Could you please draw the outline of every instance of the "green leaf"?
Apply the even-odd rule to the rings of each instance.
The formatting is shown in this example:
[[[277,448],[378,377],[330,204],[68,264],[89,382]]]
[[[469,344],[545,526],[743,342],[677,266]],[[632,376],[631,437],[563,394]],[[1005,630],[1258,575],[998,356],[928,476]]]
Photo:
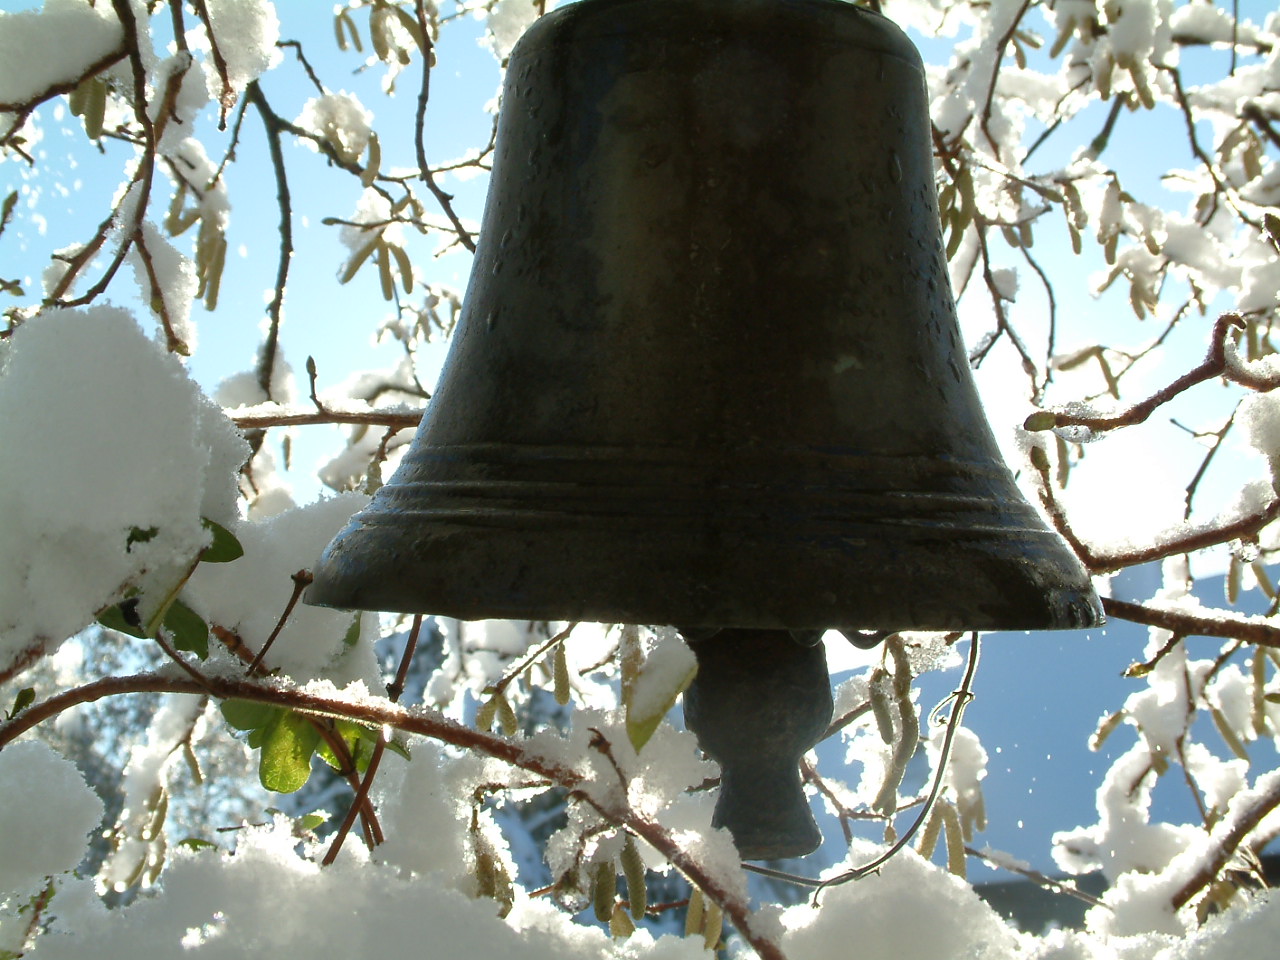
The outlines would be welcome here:
[[[102,626],[138,638],[146,638],[146,633],[137,612],[138,598],[131,598],[111,607],[99,614],[96,621]]]
[[[360,633],[361,617],[358,613],[354,618],[343,639],[343,642],[346,647],[352,647],[356,645],[359,639]]]
[[[148,542],[154,538],[158,532],[158,528],[154,527],[140,528],[135,526],[131,528],[126,540],[126,551],[130,552],[133,545],[137,543],[144,543]]]
[[[297,822],[297,826],[301,829],[307,831],[314,831],[327,822],[330,818],[328,813],[322,811],[308,814],[300,818]]]
[[[29,706],[35,701],[35,692],[33,687],[27,687],[20,690],[15,698],[14,704],[8,715],[8,719],[12,719]]]
[[[178,846],[193,850],[211,849],[215,850],[219,849],[217,844],[199,837],[188,837],[178,842]]]
[[[378,730],[351,721],[338,719],[334,723],[334,728],[346,745],[357,766],[357,770],[362,773],[367,769],[379,734]],[[342,770],[346,765],[336,754],[327,741],[321,740],[316,747],[316,753],[327,765],[336,770]]]
[[[320,741],[320,733],[308,718],[298,713],[282,711],[265,728],[259,764],[260,781],[266,789],[281,793],[292,793],[305,785],[310,776],[312,755]]]
[[[200,557],[201,562],[218,563],[231,562],[242,556],[244,551],[242,546],[234,535],[223,526],[207,518],[202,518],[202,525],[212,533],[212,540],[209,546],[205,548]]]
[[[201,617],[180,600],[174,600],[165,614],[163,623],[166,629],[172,634],[174,645],[178,650],[190,651],[203,661],[208,655],[208,627]]]
[[[1272,213],[1268,212],[1263,215],[1264,227],[1273,246],[1280,253],[1280,218]]]
[[[1023,428],[1028,431],[1035,432],[1049,430],[1056,426],[1056,416],[1053,412],[1047,411],[1036,411],[1027,417],[1023,424]]]
[[[483,732],[489,732],[492,728],[493,722],[496,716],[498,705],[497,694],[482,705],[478,711],[475,722],[477,729]]]
[[[697,671],[697,660],[684,642],[673,640],[654,649],[641,667],[626,705],[626,726],[628,737],[638,752],[652,736],[667,713],[674,705],[676,700],[692,681]]]
[[[386,749],[398,755],[407,761],[411,759],[411,753],[407,744],[391,736],[386,742]]]
[[[281,709],[270,704],[238,699],[230,699],[220,702],[220,709],[226,722],[235,729],[247,731],[265,728]]]

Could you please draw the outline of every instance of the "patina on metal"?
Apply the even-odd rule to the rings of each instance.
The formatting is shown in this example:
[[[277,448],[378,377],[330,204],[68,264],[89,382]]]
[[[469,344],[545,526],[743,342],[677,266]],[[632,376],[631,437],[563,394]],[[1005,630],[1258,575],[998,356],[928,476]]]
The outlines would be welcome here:
[[[686,725],[695,733],[703,750],[721,765],[722,775],[713,825],[729,827],[743,859],[781,859],[805,855],[818,847],[822,838],[805,799],[799,766],[801,760],[827,730],[834,712],[824,650],[821,643],[801,643],[780,630],[726,629],[692,645],[700,668],[696,679],[683,696]]]
[[[517,618],[672,624],[715,639],[692,643],[702,668],[687,701],[706,745],[706,713],[733,708],[734,696],[705,691],[720,676],[782,673],[775,663],[802,650],[808,685],[785,683],[793,708],[769,707],[753,735],[762,751],[774,726],[817,731],[816,712],[831,710],[825,667],[789,633],[820,630],[1084,628],[1101,620],[1086,571],[1018,493],[979,405],[958,328],[939,227],[923,69],[914,47],[891,21],[838,0],[583,0],[543,17],[521,39],[509,61],[487,206],[463,313],[428,414],[398,471],[325,551],[307,601],[338,607],[433,613],[466,619]],[[812,820],[795,778],[779,813],[750,813],[783,786],[723,747],[706,746],[726,767],[719,820],[732,830],[746,857],[808,853],[817,831],[779,825],[786,842],[746,841],[755,824]],[[761,683],[736,679],[740,716],[758,710]],[[725,811],[725,796],[749,797]]]

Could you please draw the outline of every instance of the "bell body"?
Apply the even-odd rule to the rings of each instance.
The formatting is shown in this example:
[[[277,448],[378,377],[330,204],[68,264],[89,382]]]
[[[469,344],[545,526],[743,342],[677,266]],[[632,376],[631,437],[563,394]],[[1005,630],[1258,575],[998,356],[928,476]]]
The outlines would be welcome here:
[[[481,618],[534,618],[757,628],[1040,628],[1088,626],[1099,619],[1097,603],[1082,567],[1017,492],[983,417],[960,340],[939,228],[925,86],[920,57],[888,20],[837,0],[585,0],[547,15],[531,28],[510,56],[489,196],[463,315],[421,429],[397,473],[326,551],[307,599],[327,605]]]

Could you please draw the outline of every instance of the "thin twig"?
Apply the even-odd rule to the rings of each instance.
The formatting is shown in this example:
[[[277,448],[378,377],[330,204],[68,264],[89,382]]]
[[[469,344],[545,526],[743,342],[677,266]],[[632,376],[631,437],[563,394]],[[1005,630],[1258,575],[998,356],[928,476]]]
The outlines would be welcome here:
[[[607,801],[584,791],[582,773],[528,749],[524,744],[474,730],[423,706],[409,710],[388,701],[346,700],[297,688],[223,676],[209,677],[209,691],[187,677],[144,674],[108,678],[63,692],[31,707],[0,725],[0,749],[31,728],[76,704],[94,701],[109,696],[136,692],[211,693],[221,699],[240,699],[374,725],[384,725],[436,739],[504,761],[553,782],[594,807],[605,819],[631,830],[656,849],[710,897],[717,902],[762,960],[785,960],[785,954],[771,932],[754,922],[749,904],[725,886],[709,868],[685,850],[663,826],[634,812],[614,790]]]
[[[348,700],[274,682],[212,675],[204,677],[205,685],[172,673],[148,673],[119,677],[109,677],[67,690],[32,705],[8,721],[0,722],[0,749],[28,730],[76,705],[122,694],[155,692],[209,694],[221,699],[239,699],[327,717],[350,720],[372,726],[386,726],[446,742],[466,750],[475,750],[541,776],[571,790],[580,786],[583,777],[576,771],[527,750],[522,744],[479,731],[452,720],[437,711],[421,706],[409,709],[385,700]]]
[[[281,130],[288,126],[275,112],[266,100],[256,79],[246,87],[247,98],[258,111],[265,129],[277,191],[277,198],[280,215],[279,228],[280,243],[276,277],[271,300],[267,307],[269,325],[259,364],[258,384],[267,400],[273,399],[273,382],[286,286],[293,250],[291,197],[281,143]]]
[[[961,724],[963,713],[972,697],[972,684],[979,660],[980,637],[976,631],[971,634],[971,644],[967,666],[959,688],[955,692],[955,704],[946,722],[947,728],[939,753],[938,765],[933,784],[918,817],[901,837],[884,852],[866,864],[844,872],[821,882],[815,891],[814,904],[825,888],[862,878],[876,872],[897,853],[908,845],[928,817],[942,789],[954,741]]]
[[[1280,807],[1280,774],[1273,772],[1266,790],[1259,795],[1255,803],[1238,815],[1228,816],[1210,836],[1214,842],[1212,849],[1201,855],[1199,865],[1189,880],[1177,892],[1170,903],[1174,910],[1180,909],[1215,879],[1253,829],[1270,813]]]
[[[1205,433],[1198,433],[1192,434],[1198,438],[1212,435],[1215,439],[1192,478],[1188,483],[1185,489],[1184,519],[1190,519],[1194,498],[1200,483],[1218,452],[1222,447],[1224,439],[1233,426],[1239,407],[1235,410],[1219,430]]]
[[[501,694],[516,679],[522,674],[548,650],[554,646],[565,641],[577,626],[577,622],[572,622],[564,629],[546,641],[524,657],[511,669],[504,674],[490,689],[493,694]]]
[[[996,86],[1006,47],[1012,39],[1031,4],[1031,0],[1024,0],[1007,29],[999,39],[993,60],[991,77],[988,86],[980,120],[980,126],[990,145],[994,156],[1000,158],[998,141],[989,128]]]
[[[199,670],[185,660],[180,654],[163,636],[163,631],[157,631],[154,638],[157,644],[165,654],[189,676],[207,690],[209,689],[204,676]]]
[[[294,586],[291,595],[272,632],[260,650],[250,663],[246,671],[250,675],[257,673],[266,655],[278,637],[305,589],[312,582],[313,578],[310,572],[304,569],[298,571],[290,576]]]
[[[436,199],[452,226],[461,244],[473,254],[476,250],[475,240],[466,229],[452,206],[453,197],[439,187],[427,162],[425,148],[425,117],[430,94],[431,53],[432,47],[424,0],[415,0],[415,11],[421,33],[427,46],[422,52],[423,67],[415,114],[415,147],[420,177]]]
[[[294,40],[277,41],[276,46],[282,49],[286,48],[293,49],[297,58],[316,90],[322,95],[326,94],[327,90],[303,52],[301,42]]]
[[[371,758],[351,804],[346,813],[321,864],[328,865],[334,862],[355,820],[357,813],[369,803],[368,795],[386,747],[386,734],[384,733],[375,744]],[[417,644],[423,617],[419,614],[414,617],[412,625],[395,679],[387,688],[389,698],[392,703],[398,702]]]
[[[399,429],[416,428],[422,420],[423,411],[400,412],[394,411],[343,412],[327,408],[323,412],[311,413],[296,413],[229,415],[230,420],[243,430],[253,430],[280,426],[348,424],[353,425],[378,426]]]
[[[1081,890],[1073,884],[1058,880],[1032,869],[1013,864],[1002,858],[992,856],[987,852],[967,845],[963,848],[966,854],[982,860],[992,866],[1023,877],[1047,889],[1073,897],[1091,906],[1113,909],[1103,901]]]
[[[234,102],[236,96],[230,81],[228,66],[213,28],[211,17],[205,0],[191,0],[195,12],[204,25],[208,39],[212,57],[221,86],[221,90],[218,96],[220,111],[218,130],[225,130],[228,110]]]

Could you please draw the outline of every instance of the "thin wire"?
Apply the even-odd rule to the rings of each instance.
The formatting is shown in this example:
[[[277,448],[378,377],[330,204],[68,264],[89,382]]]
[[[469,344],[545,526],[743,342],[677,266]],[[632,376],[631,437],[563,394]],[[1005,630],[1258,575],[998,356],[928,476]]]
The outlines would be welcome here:
[[[955,704],[947,720],[947,728],[941,749],[938,766],[930,792],[920,814],[906,833],[895,842],[889,849],[865,865],[850,870],[818,883],[814,896],[814,907],[822,891],[828,887],[859,879],[875,872],[908,844],[929,816],[940,793],[957,732],[960,728],[964,709],[973,697],[972,684],[979,659],[979,635],[975,630],[971,635],[971,644],[967,667],[959,689],[954,694]]]

